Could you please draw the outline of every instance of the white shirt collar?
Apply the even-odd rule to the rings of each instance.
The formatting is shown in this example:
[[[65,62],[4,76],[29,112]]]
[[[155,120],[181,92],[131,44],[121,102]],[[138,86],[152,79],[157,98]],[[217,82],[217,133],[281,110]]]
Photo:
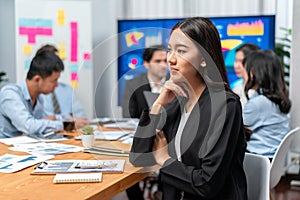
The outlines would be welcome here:
[[[154,83],[148,74],[147,73],[147,78],[148,78],[151,89],[151,92],[154,93],[160,93],[166,80],[166,77],[165,77],[160,81],[160,85],[158,86],[154,84]]]

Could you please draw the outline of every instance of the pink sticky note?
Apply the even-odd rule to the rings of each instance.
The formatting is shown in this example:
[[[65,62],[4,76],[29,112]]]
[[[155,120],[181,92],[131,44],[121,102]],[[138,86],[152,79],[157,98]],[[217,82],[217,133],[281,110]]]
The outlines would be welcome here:
[[[78,60],[77,56],[78,52],[78,27],[77,22],[71,22],[70,24],[71,32],[70,30],[71,34],[71,38],[70,39],[72,40],[70,41],[71,43],[70,55],[71,53],[70,58],[71,62],[77,62]]]
[[[84,60],[88,61],[91,60],[91,54],[89,53],[85,53],[83,54]]]
[[[71,80],[73,81],[77,81],[78,79],[78,73],[71,73]]]

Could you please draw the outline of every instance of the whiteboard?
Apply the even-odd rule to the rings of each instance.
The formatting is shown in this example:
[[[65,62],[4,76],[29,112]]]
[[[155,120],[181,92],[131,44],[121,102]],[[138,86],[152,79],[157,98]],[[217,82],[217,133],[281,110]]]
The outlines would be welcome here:
[[[15,0],[15,7],[16,59],[16,72],[17,82],[21,82],[25,80],[27,72],[29,68],[31,59],[33,58],[36,52],[42,45],[49,44],[55,45],[58,50],[60,58],[64,61],[65,69],[61,74],[60,81],[69,84],[74,87],[76,93],[84,107],[87,114],[90,118],[93,116],[93,84],[92,49],[91,16],[91,1],[73,1],[33,0]]]

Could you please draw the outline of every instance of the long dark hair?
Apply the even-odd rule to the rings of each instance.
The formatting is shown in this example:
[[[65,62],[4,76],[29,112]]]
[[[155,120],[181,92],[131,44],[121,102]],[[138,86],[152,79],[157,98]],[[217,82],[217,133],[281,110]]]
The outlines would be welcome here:
[[[207,84],[220,84],[224,85],[226,90],[230,91],[224,60],[222,52],[221,44],[219,34],[216,28],[212,22],[208,19],[203,17],[194,17],[192,18],[188,18],[184,20],[177,23],[172,29],[171,33],[176,29],[180,29],[183,33],[193,41],[197,43],[200,50],[203,55],[208,66],[212,65],[212,64],[216,66],[222,80],[216,75],[216,69],[212,69],[212,67],[205,67],[205,71],[202,73],[202,77]]]
[[[269,50],[265,51],[258,50],[260,51],[255,51],[250,53],[246,58],[244,62],[245,66],[246,66],[247,72],[249,78],[246,84],[245,89],[245,93],[248,98],[248,90],[254,88],[255,88],[258,93],[265,96],[274,103],[279,106],[280,111],[283,113],[289,113],[291,106],[291,102],[288,96],[288,91],[285,84],[284,79],[283,71],[281,63],[277,55],[273,52]]]

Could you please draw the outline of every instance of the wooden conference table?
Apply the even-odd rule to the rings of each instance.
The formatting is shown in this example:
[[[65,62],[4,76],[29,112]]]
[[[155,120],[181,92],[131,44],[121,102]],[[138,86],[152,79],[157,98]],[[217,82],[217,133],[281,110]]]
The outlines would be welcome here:
[[[101,183],[85,183],[63,184],[53,184],[52,182],[55,175],[31,175],[30,173],[34,170],[34,166],[22,170],[18,172],[8,174],[0,173],[0,199],[13,200],[25,199],[32,200],[46,200],[44,199],[58,200],[62,199],[66,200],[70,199],[74,200],[81,199],[92,199],[104,200],[109,199],[143,179],[148,175],[148,169],[137,167],[133,167],[129,162],[127,157],[109,156],[97,154],[92,154],[80,152],[70,153],[57,155],[52,159],[61,160],[59,159],[68,160],[95,159],[126,159],[124,173],[119,174],[103,173],[103,179]],[[98,145],[109,147],[117,147],[128,151],[131,145],[124,144],[118,141],[96,141],[97,146]],[[18,155],[28,155],[25,153],[14,151],[10,151],[6,145],[0,143],[0,155],[7,153]],[[71,138],[70,140],[61,142],[60,143],[82,146],[80,141]]]

